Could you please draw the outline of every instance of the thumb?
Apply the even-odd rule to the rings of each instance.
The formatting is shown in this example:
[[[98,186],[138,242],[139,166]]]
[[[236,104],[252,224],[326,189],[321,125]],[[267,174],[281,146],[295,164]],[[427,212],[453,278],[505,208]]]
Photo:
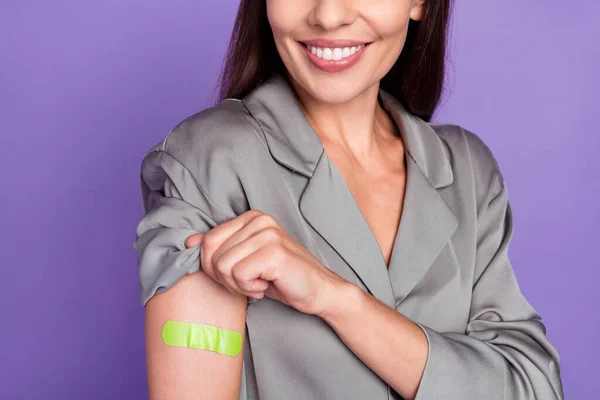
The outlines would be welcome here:
[[[194,247],[200,245],[201,242],[205,234],[201,233],[197,233],[188,237],[185,242],[185,246],[188,248]]]
[[[265,296],[267,296],[284,304],[288,305],[287,303],[284,299],[281,293],[273,283],[274,282],[269,282],[268,288],[265,291]]]

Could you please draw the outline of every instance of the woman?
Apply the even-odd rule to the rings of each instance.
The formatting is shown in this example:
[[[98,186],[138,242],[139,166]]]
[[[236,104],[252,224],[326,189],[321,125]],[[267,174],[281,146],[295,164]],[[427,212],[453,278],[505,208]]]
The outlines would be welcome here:
[[[146,342],[150,398],[162,399],[563,399],[558,354],[546,337],[542,320],[520,292],[507,253],[512,234],[512,216],[505,183],[494,156],[478,136],[458,126],[429,123],[441,95],[449,0],[241,0],[223,78],[221,103],[183,120],[147,154],[141,166],[145,216],[138,225],[136,243],[146,316]],[[171,345],[161,333],[169,321],[199,324],[243,335],[243,348],[237,355]]]

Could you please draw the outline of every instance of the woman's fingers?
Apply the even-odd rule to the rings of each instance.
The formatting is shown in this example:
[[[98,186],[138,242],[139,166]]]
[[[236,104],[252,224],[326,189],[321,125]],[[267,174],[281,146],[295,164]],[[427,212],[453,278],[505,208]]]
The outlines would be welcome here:
[[[237,264],[257,251],[263,246],[271,242],[278,242],[280,238],[278,232],[277,224],[272,217],[262,213],[255,213],[247,216],[244,225],[240,225],[239,229],[229,236],[212,255],[212,260],[214,272],[220,282],[231,291],[238,292],[248,295],[248,291],[262,290],[263,285],[258,286],[257,289],[252,289],[254,283],[243,282],[245,286],[241,287],[232,274],[232,270]]]
[[[213,228],[205,234],[200,245],[201,249],[200,254],[202,270],[213,279],[227,287],[227,283],[221,280],[220,273],[217,273],[216,268],[214,264],[216,259],[215,254],[223,244],[225,242],[256,217],[263,213],[257,210],[250,210]]]
[[[200,245],[201,268],[208,275],[221,284],[231,292],[257,298],[263,297],[269,285],[268,276],[269,262],[273,254],[266,256],[265,249],[259,251],[262,247],[273,248],[281,245],[282,239],[279,225],[273,217],[258,210],[251,210],[239,216],[217,226],[206,233],[199,233],[189,236],[184,243],[189,248]]]
[[[245,295],[249,297],[260,298],[264,297],[265,292],[271,283],[268,280],[261,277],[263,275],[267,276],[269,273],[264,271],[270,269],[270,260],[265,256],[265,252],[270,246],[260,248],[256,251],[250,252],[248,256],[235,263],[231,269],[231,278],[239,290]],[[236,250],[245,251],[240,249],[234,249]],[[244,244],[238,245],[243,246]]]
[[[213,260],[217,259],[231,248],[248,239],[252,236],[266,229],[279,227],[274,218],[266,214],[256,212],[258,213],[250,214],[244,219],[244,223],[236,225],[237,230],[231,234],[225,241],[221,243],[217,251],[213,255]]]
[[[255,233],[243,241],[239,242],[230,248],[221,253],[221,247],[218,253],[213,256],[213,263],[214,271],[220,282],[230,290],[248,295],[248,292],[258,291],[266,289],[266,284],[254,283],[261,275],[260,269],[269,268],[270,261],[264,254],[263,247],[268,245],[271,240],[274,233],[272,229],[267,229]],[[235,267],[236,273],[232,272]],[[255,269],[252,271],[248,268]]]
[[[186,248],[190,248],[193,247],[200,245],[201,241],[205,234],[201,233],[197,233],[190,236],[186,239],[185,244]]]

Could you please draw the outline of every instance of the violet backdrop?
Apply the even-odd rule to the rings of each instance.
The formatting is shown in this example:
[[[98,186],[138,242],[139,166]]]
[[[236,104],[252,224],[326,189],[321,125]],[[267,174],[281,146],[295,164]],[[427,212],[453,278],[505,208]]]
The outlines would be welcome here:
[[[143,310],[139,303],[137,256],[132,248],[136,225],[143,214],[138,175],[141,160],[147,148],[161,140],[178,121],[209,105],[239,1],[175,0],[32,1],[3,0],[0,5],[0,121],[4,146],[0,165],[5,172],[0,199],[2,226],[0,312],[0,399],[143,399],[147,397],[144,357]],[[566,399],[595,399],[600,391],[599,367],[600,307],[600,263],[599,259],[600,191],[599,123],[600,97],[600,3],[596,0],[564,1],[456,0],[449,54],[448,90],[435,122],[457,123],[479,134],[496,155],[508,185],[515,226],[510,256],[523,292],[544,318],[550,338],[560,352]]]

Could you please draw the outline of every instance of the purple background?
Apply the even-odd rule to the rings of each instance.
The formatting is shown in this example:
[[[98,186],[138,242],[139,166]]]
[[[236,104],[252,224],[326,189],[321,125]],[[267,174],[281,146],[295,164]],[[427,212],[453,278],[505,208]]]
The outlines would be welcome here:
[[[143,309],[140,305],[136,255],[132,247],[137,222],[143,214],[138,178],[141,159],[147,149],[164,137],[175,123],[209,104],[239,1],[158,0],[46,1],[2,0],[0,7],[0,121],[3,150],[0,165],[4,172],[0,202],[2,226],[0,310],[0,399],[139,399],[147,397],[143,336]],[[572,399],[595,399],[600,389],[598,362],[600,264],[598,260],[600,170],[598,132],[600,52],[600,3],[596,0],[565,1],[459,0],[455,6],[447,97],[435,120],[460,124],[478,133],[496,154],[508,185],[516,225],[510,255],[523,292],[542,315],[548,327],[548,335],[560,352],[566,397]]]

